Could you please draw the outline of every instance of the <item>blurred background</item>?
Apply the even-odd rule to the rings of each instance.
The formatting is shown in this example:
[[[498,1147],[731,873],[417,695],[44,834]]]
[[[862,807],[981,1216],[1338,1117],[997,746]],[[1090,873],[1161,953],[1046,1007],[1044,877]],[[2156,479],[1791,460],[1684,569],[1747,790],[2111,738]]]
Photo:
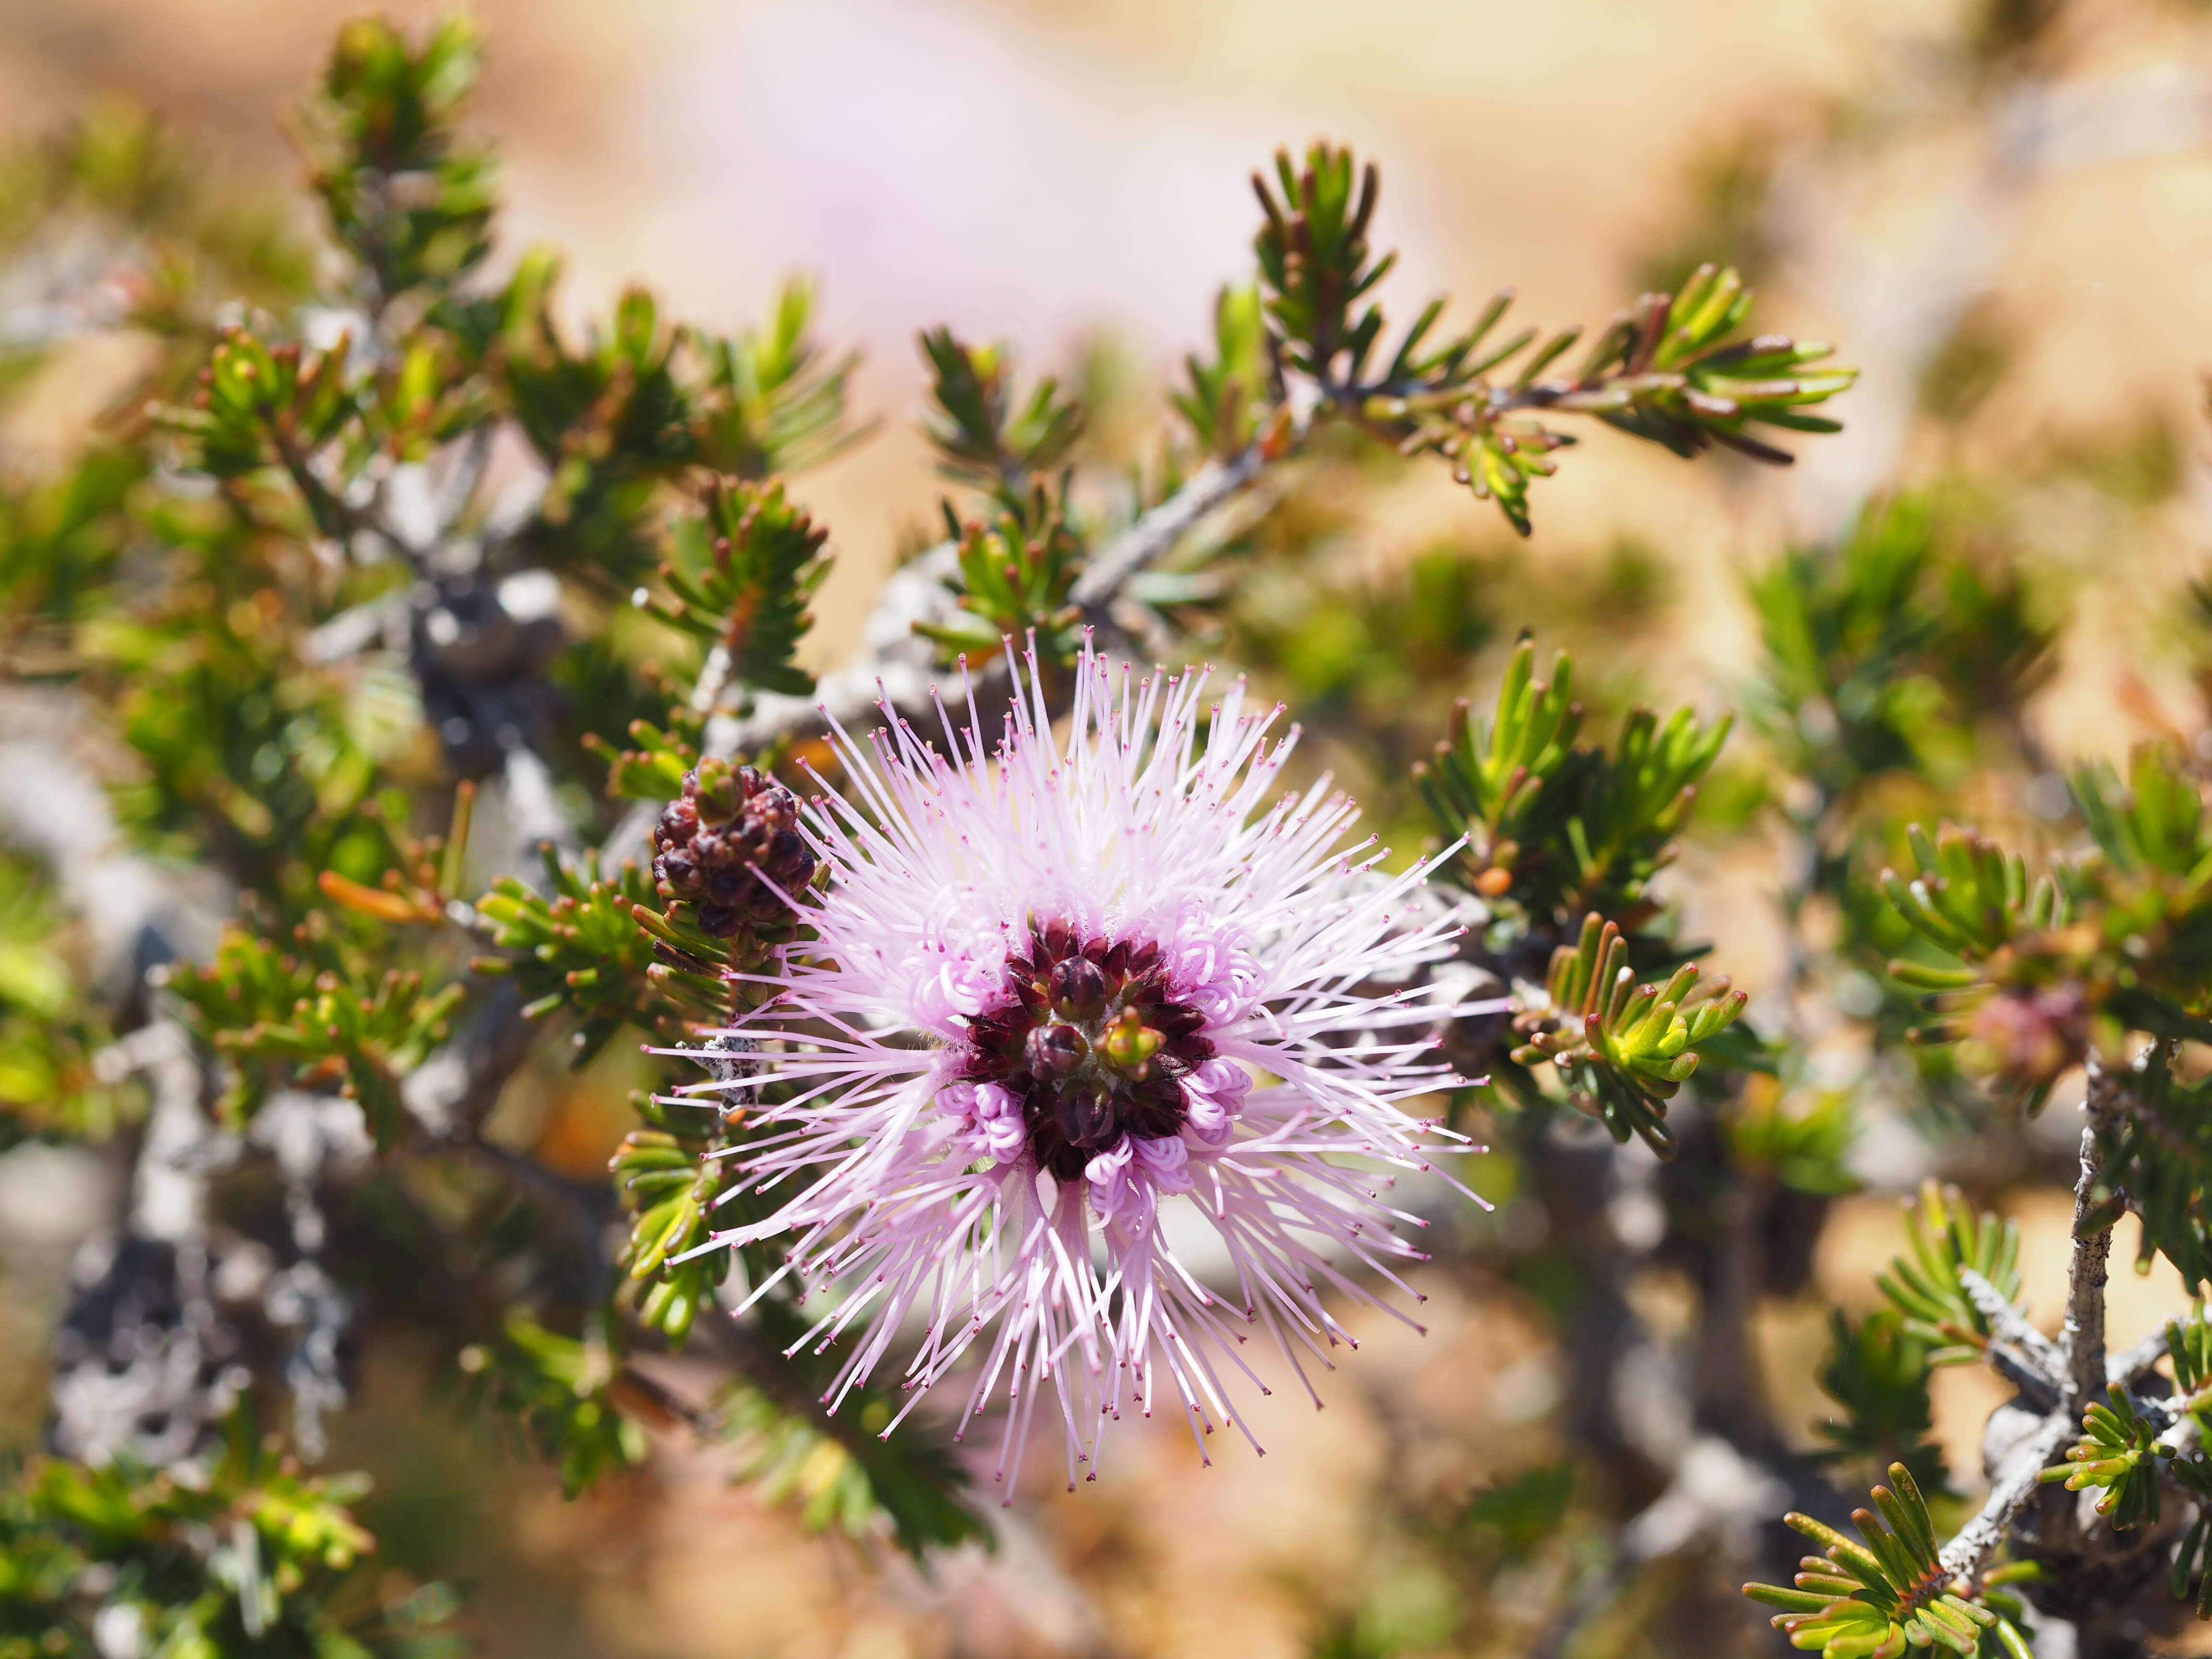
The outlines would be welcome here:
[[[1835,538],[1872,491],[1924,488],[2022,584],[2021,602],[2058,641],[2006,739],[2006,765],[1958,768],[1985,817],[2029,817],[2051,766],[2191,722],[2203,653],[2185,595],[2212,540],[2203,374],[2212,350],[2212,8],[2187,0],[1208,0],[808,1],[483,1],[492,53],[475,125],[500,147],[508,184],[502,246],[556,245],[580,314],[642,279],[677,313],[721,328],[755,319],[790,270],[820,276],[824,337],[865,351],[855,400],[881,428],[795,490],[832,529],[838,560],[809,649],[823,667],[852,645],[874,587],[927,532],[937,487],[913,422],[923,386],[916,331],[945,321],[1079,386],[1094,410],[1086,462],[1106,470],[1150,453],[1164,422],[1163,386],[1249,256],[1251,167],[1317,135],[1354,143],[1384,168],[1379,236],[1405,255],[1389,290],[1402,313],[1438,289],[1469,306],[1511,284],[1528,322],[1593,321],[1706,258],[1736,262],[1761,289],[1765,325],[1835,342],[1864,378],[1838,408],[1848,428],[1787,471],[1683,463],[1601,434],[1539,490],[1534,536],[1521,542],[1434,470],[1332,461],[1295,507],[1298,556],[1239,593],[1229,643],[1310,720],[1313,763],[1334,765],[1407,842],[1421,836],[1403,769],[1523,627],[1574,647],[1593,703],[1739,704],[1761,660],[1747,579],[1794,543]],[[1234,1446],[1201,1471],[1180,1425],[1135,1426],[1096,1487],[1023,1498],[994,1558],[966,1552],[926,1572],[806,1532],[680,1445],[580,1501],[423,1392],[410,1355],[377,1351],[331,1456],[378,1480],[362,1510],[393,1567],[471,1583],[471,1630],[497,1656],[1341,1655],[1534,1650],[1577,1570],[1576,1533],[1546,1492],[1566,1388],[1540,1273],[1544,1223],[1498,1169],[1474,1179],[1507,1201],[1441,1243],[1421,1337],[1382,1318],[1317,1414],[1277,1396],[1264,1462]],[[143,105],[189,135],[226,191],[283,201],[299,171],[283,125],[348,6],[309,0],[0,0],[0,137],[24,143],[112,100]],[[1930,1173],[1960,1176],[2022,1220],[2031,1288],[2063,1257],[2066,1206],[2028,1133],[1925,1137],[1875,1112],[1851,1159],[1862,1190],[1828,1200],[1807,1273],[1753,1318],[1761,1383],[1785,1432],[1809,1444],[1829,1310],[1873,1308],[1872,1275],[1899,1237],[1896,1194]],[[1767,750],[1744,736],[1671,884],[1684,927],[1781,1022],[1793,948],[1819,914],[1785,926],[1788,839],[1757,814]],[[0,1438],[36,1434],[63,1267],[97,1208],[67,1155],[33,1146],[0,1159]],[[90,349],[69,355],[9,405],[0,459],[28,469],[69,452],[131,371]],[[622,1131],[622,1079],[530,1074],[500,1110],[543,1157],[587,1172]],[[1674,1650],[1648,1613],[1681,1600],[1686,1571],[1662,1561],[1575,1636],[1576,1654]],[[1973,1368],[1938,1376],[1932,1431],[1968,1494],[1996,1385]],[[1681,1273],[1653,1260],[1631,1289],[1646,1325],[1680,1337],[1692,1325]],[[2173,1282],[2118,1278],[2112,1337],[2125,1342],[2181,1302]],[[1522,1496],[1485,1512],[1475,1567],[1437,1539],[1493,1492]]]

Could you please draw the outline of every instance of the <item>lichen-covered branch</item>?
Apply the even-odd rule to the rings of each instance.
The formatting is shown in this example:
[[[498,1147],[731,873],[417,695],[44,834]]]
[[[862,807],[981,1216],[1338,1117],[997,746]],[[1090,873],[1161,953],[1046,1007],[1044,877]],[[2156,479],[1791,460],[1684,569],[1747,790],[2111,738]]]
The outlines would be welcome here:
[[[2041,1334],[2027,1320],[2017,1305],[1974,1269],[1963,1267],[1960,1271],[1960,1283],[1978,1311],[1990,1322],[1993,1341],[2009,1350],[2033,1376],[2055,1393],[2068,1375],[2068,1363],[2063,1347]]]
[[[2063,1409],[2051,1413],[2036,1429],[2014,1448],[1996,1477],[1980,1510],[1941,1551],[1942,1565],[1954,1577],[1972,1579],[1999,1547],[2014,1515],[2038,1489],[2040,1474],[2057,1456],[2059,1449],[2075,1430],[2075,1418]]]
[[[2116,1109],[2119,1085],[2092,1061],[2088,1108],[2091,1121],[2081,1133],[2075,1197],[2074,1227],[2067,1306],[2060,1341],[2067,1358],[2068,1404],[2077,1413],[2101,1394],[2106,1383],[2105,1316],[2112,1231],[2108,1221],[2098,1225],[2093,1214],[2102,1158],[2097,1125]]]

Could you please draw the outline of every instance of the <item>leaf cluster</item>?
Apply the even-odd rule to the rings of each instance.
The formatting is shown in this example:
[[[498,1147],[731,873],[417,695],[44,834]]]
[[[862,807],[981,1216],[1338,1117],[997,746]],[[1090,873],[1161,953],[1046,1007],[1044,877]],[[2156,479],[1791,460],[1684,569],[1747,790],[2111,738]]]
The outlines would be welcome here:
[[[450,283],[481,262],[489,251],[489,228],[496,203],[495,166],[487,149],[460,139],[456,124],[481,69],[482,38],[475,24],[457,16],[443,21],[415,41],[386,20],[363,17],[343,27],[304,123],[314,162],[311,179],[337,240],[355,256],[368,283],[364,301],[378,308],[425,285]]]
[[[1265,313],[1258,284],[1225,285],[1217,295],[1212,323],[1212,352],[1205,359],[1193,354],[1184,359],[1189,387],[1174,396],[1173,405],[1188,424],[1202,452],[1221,460],[1231,459],[1244,452],[1257,437],[1262,414],[1273,397]]]
[[[1978,719],[2016,725],[2021,706],[2054,672],[2056,633],[2011,561],[1996,562],[1977,550],[1984,529],[1967,503],[1930,491],[1870,502],[1835,546],[1793,548],[1750,582],[1748,592],[1759,621],[1765,659],[1752,702],[1753,718],[1788,770],[1817,787],[1812,815],[1888,773],[1913,770],[1943,779],[1954,775],[1972,741],[1966,728]]]
[[[1864,1542],[1855,1542],[1810,1516],[1792,1512],[1785,1523],[1821,1547],[1821,1554],[1805,1558],[1791,1587],[1755,1583],[1744,1585],[1744,1595],[1780,1610],[1771,1621],[1798,1650],[1820,1652],[1833,1659],[1899,1659],[1911,1648],[1940,1647],[1964,1656],[1982,1652],[1986,1632],[2011,1659],[2032,1659],[2029,1646],[2014,1622],[2024,1612],[2016,1598],[1997,1586],[2019,1575],[2002,1567],[1971,1588],[1958,1584],[1941,1562],[1928,1505],[1908,1468],[1898,1462],[1888,1469],[1891,1486],[1873,1487],[1874,1510],[1856,1510],[1852,1516]]]
[[[1033,497],[1068,455],[1084,430],[1085,417],[1080,406],[1063,395],[1055,379],[1042,377],[1024,396],[1018,387],[1011,349],[1003,343],[971,344],[942,327],[923,332],[921,343],[930,373],[929,395],[934,409],[926,428],[945,477],[982,489],[1006,513],[1022,519],[1032,510]]]
[[[397,1145],[407,1126],[401,1084],[448,1033],[450,1014],[465,993],[459,984],[432,988],[420,969],[378,967],[375,957],[317,913],[292,930],[289,948],[234,926],[226,930],[209,963],[171,966],[164,978],[191,1028],[229,1063],[230,1082],[218,1103],[232,1122],[247,1121],[278,1086],[330,1087],[360,1103],[380,1148]]]
[[[947,522],[957,547],[958,576],[955,611],[942,623],[916,623],[916,630],[954,653],[975,653],[987,658],[1010,638],[1026,643],[1032,635],[1041,660],[1060,665],[1074,660],[1083,639],[1079,611],[1068,597],[1081,565],[1081,544],[1061,511],[1045,506],[1041,487],[1028,514],[1002,513],[993,521]]]
[[[647,602],[650,611],[723,653],[732,682],[798,696],[811,692],[814,682],[792,661],[796,645],[812,623],[807,605],[830,568],[823,549],[828,533],[787,500],[781,483],[755,484],[719,477],[707,486],[702,514],[678,521],[659,576],[670,598]]]
[[[228,1423],[224,1443],[205,1468],[154,1471],[125,1458],[99,1468],[48,1458],[0,1468],[0,1656],[86,1659],[111,1651],[114,1620],[126,1620],[146,1650],[186,1659],[239,1656],[362,1659],[377,1651],[434,1659],[459,1650],[446,1623],[458,1599],[442,1584],[411,1589],[389,1579],[373,1588],[363,1566],[376,1546],[348,1507],[368,1489],[365,1476],[308,1477],[270,1441],[257,1443],[242,1411]]]
[[[1893,1462],[1906,1467],[1919,1486],[1941,1496],[1950,1491],[1942,1449],[1932,1438],[1929,1351],[1925,1339],[1893,1310],[1873,1312],[1855,1327],[1839,1310],[1831,1315],[1833,1346],[1819,1375],[1819,1385],[1844,1413],[1816,1423],[1814,1431],[1826,1443],[1812,1455],[1821,1462],[1867,1462],[1877,1468]]]
[[[2086,769],[2075,777],[2075,793],[2097,845],[2093,854],[2059,865],[2031,885],[2022,859],[1968,831],[1944,825],[1932,842],[1916,829],[1910,840],[1917,871],[1910,879],[1886,872],[1883,887],[1923,947],[1923,959],[1899,961],[1890,969],[1899,981],[1921,991],[1941,1020],[1915,1035],[1924,1042],[1960,1042],[1972,1066],[2038,1105],[2057,1075],[2095,1054],[2124,1066],[2129,1030],[2167,1039],[2212,1037],[2204,1000],[2205,974],[2212,970],[2212,842],[2197,782],[2170,750],[2151,744],[2135,752],[2126,787],[2106,769]]]
[[[633,908],[650,903],[655,897],[652,877],[631,860],[604,873],[596,851],[574,862],[548,843],[539,849],[544,876],[536,885],[503,876],[474,906],[493,944],[511,956],[474,957],[471,967],[480,975],[513,978],[524,998],[526,1018],[544,1020],[566,1011],[576,1020],[574,1065],[587,1064],[625,1023],[669,1038],[681,1031],[677,1011],[648,982],[655,941],[632,919]],[[686,982],[676,988],[701,992],[692,1011],[703,1013],[718,1006],[710,993]]]
[[[1729,1152],[1735,1167],[1747,1174],[1764,1174],[1794,1192],[1816,1196],[1832,1196],[1854,1190],[1860,1183],[1847,1164],[1857,1127],[1850,1098],[1844,1091],[1820,1091],[1809,1099],[1792,1099],[1771,1079],[1758,1079],[1758,1086],[1741,1090],[1725,1119]]]
[[[1591,911],[1634,936],[1658,915],[1648,884],[1674,856],[1674,839],[1694,807],[1697,784],[1717,758],[1730,726],[1728,718],[1704,724],[1686,707],[1662,723],[1649,709],[1634,709],[1611,747],[1576,744],[1583,712],[1571,695],[1571,662],[1561,653],[1548,679],[1535,678],[1534,641],[1523,640],[1506,667],[1492,719],[1481,719],[1465,699],[1455,706],[1449,737],[1413,771],[1417,785],[1445,836],[1467,843],[1455,873],[1479,895],[1518,911],[1531,931],[1565,933],[1577,915]]]
[[[30,861],[0,854],[0,1151],[25,1135],[62,1134],[82,1138],[106,1138],[135,1103],[130,1091],[102,1074],[94,1059],[105,1037],[104,1023],[85,998],[72,963],[58,938],[61,917],[41,872]]]
[[[728,1276],[731,1252],[710,1248],[716,1203],[727,1185],[728,1162],[714,1156],[727,1146],[718,1127],[683,1121],[667,1110],[648,1109],[659,1127],[629,1133],[608,1165],[621,1199],[632,1211],[631,1230],[617,1258],[636,1298],[638,1318],[680,1347],[698,1312]],[[699,1103],[692,1108],[692,1117],[702,1116]]]
[[[1994,1333],[1990,1316],[1969,1293],[1960,1275],[1968,1270],[1978,1275],[2008,1301],[2016,1300],[2022,1283],[2018,1263],[2020,1239],[2017,1224],[1985,1211],[1977,1215],[1956,1188],[1942,1187],[1930,1179],[1923,1185],[1917,1205],[1906,1205],[1904,1213],[1910,1248],[1876,1278],[1876,1283],[1902,1320],[1901,1331],[1926,1345],[1927,1363],[1930,1367],[1974,1363],[1982,1358]]]
[[[838,1363],[805,1341],[806,1321],[781,1304],[764,1303],[758,1308],[759,1335],[791,1362],[798,1387],[791,1399],[775,1398],[768,1389],[740,1382],[724,1398],[726,1430],[739,1452],[741,1477],[761,1481],[770,1498],[795,1497],[810,1527],[839,1526],[855,1536],[886,1525],[898,1546],[920,1560],[927,1552],[973,1541],[995,1548],[994,1534],[968,1503],[968,1481],[941,1437],[923,1425],[900,1422],[909,1402],[896,1392],[871,1385],[852,1389],[838,1402],[836,1422],[851,1425],[833,1434],[817,1406],[831,1394]]]
[[[2084,1412],[2082,1438],[2067,1452],[2064,1463],[2042,1471],[2039,1479],[2046,1483],[2062,1481],[2069,1492],[2094,1487],[2102,1492],[2094,1507],[2120,1529],[2158,1523],[2160,1510],[2160,1462],[2172,1457],[2172,1449],[2159,1444],[2160,1425],[2143,1416],[2125,1389],[2115,1387],[2108,1391],[2108,1403],[2092,1402]]]
[[[1697,968],[1684,963],[1662,983],[1639,983],[1620,927],[1592,912],[1585,919],[1577,945],[1559,947],[1552,959],[1545,1002],[1515,1017],[1514,1029],[1525,1041],[1512,1054],[1516,1065],[1531,1066],[1548,1060],[1568,1082],[1571,1103],[1602,1122],[1617,1142],[1638,1134],[1662,1159],[1674,1155],[1675,1138],[1665,1121],[1667,1104],[1700,1064],[1699,1048],[1723,1033],[1743,1011],[1748,994],[1730,990],[1724,976],[1700,982]]]
[[[1556,471],[1551,454],[1574,440],[1546,422],[1547,413],[1586,415],[1689,458],[1718,444],[1764,461],[1788,462],[1790,455],[1749,429],[1754,425],[1811,432],[1836,431],[1836,422],[1808,410],[1850,386],[1856,371],[1814,368],[1832,349],[1772,335],[1743,336],[1753,298],[1735,271],[1701,265],[1677,295],[1647,294],[1602,329],[1571,378],[1546,374],[1582,337],[1578,326],[1540,339],[1533,329],[1488,343],[1513,298],[1510,290],[1497,295],[1468,330],[1433,346],[1428,341],[1446,303],[1433,300],[1403,336],[1386,368],[1375,355],[1388,325],[1373,293],[1396,262],[1370,242],[1380,175],[1346,149],[1322,143],[1309,147],[1301,167],[1279,151],[1273,179],[1254,175],[1264,220],[1255,243],[1274,360],[1312,380],[1325,402],[1407,453],[1436,453],[1480,499],[1494,501],[1516,532],[1529,532],[1529,483]]]
[[[458,1357],[468,1403],[491,1413],[559,1470],[564,1489],[573,1496],[592,1486],[603,1474],[642,1462],[649,1445],[644,1431],[635,1418],[622,1410],[618,1392],[619,1362],[608,1332],[595,1321],[580,1338],[550,1329],[523,1310],[510,1310],[496,1339],[468,1346]]]

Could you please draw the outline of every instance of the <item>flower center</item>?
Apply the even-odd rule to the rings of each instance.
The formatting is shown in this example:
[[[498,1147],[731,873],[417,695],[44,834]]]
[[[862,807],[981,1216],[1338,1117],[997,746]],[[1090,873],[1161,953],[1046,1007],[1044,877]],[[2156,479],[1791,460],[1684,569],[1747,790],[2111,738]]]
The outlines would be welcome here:
[[[1206,1021],[1198,1010],[1175,999],[1155,944],[1082,936],[1064,920],[1033,925],[1029,951],[1006,963],[1003,1005],[969,1021],[971,1053],[963,1076],[969,1081],[994,1083],[1020,1099],[1029,1147],[1038,1166],[1064,1182],[1079,1179],[1091,1158],[1118,1147],[1126,1136],[1149,1140],[1176,1134],[1188,1115],[1181,1079],[1213,1055],[1212,1045],[1199,1034]]]

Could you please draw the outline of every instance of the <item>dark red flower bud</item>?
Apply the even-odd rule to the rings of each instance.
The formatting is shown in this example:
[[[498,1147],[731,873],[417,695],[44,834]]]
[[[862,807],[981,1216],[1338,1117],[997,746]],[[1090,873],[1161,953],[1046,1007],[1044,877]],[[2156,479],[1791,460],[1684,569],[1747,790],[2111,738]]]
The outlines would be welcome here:
[[[1032,1075],[1043,1080],[1067,1077],[1079,1068],[1089,1054],[1089,1045],[1081,1033],[1070,1025],[1055,1024],[1035,1028],[1028,1033],[1024,1047],[1024,1059]]]
[[[685,777],[683,797],[665,809],[654,830],[656,877],[672,896],[698,905],[700,926],[711,935],[729,936],[744,927],[771,925],[788,915],[787,896],[804,890],[814,875],[817,860],[797,830],[799,805],[791,793],[753,768],[709,758]]]

